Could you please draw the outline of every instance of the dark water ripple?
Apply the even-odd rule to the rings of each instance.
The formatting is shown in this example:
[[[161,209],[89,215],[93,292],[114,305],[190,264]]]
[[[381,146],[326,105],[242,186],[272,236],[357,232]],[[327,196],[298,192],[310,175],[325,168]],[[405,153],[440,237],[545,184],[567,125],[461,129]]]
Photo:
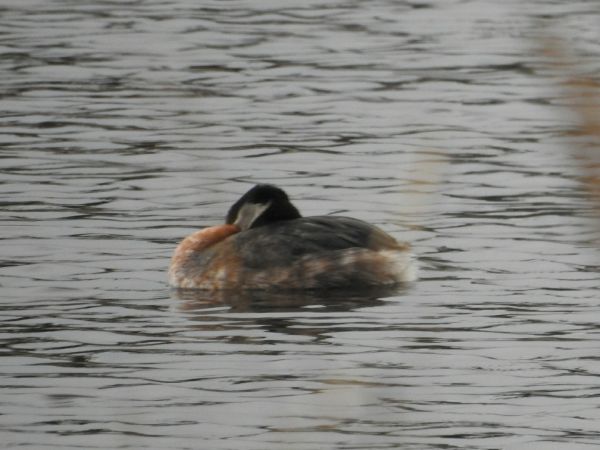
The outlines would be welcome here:
[[[287,449],[589,449],[598,447],[599,299],[597,228],[592,207],[580,185],[579,163],[569,156],[571,119],[540,47],[549,29],[576,51],[579,72],[594,76],[600,70],[597,2],[455,0],[442,2],[254,2],[6,0],[0,7],[0,246],[1,329],[0,432],[4,448]],[[175,242],[189,231],[221,220],[231,201],[256,180],[283,184],[306,214],[341,213],[365,219],[414,244],[422,265],[422,280],[400,291],[317,295],[178,295],[165,288],[165,269]]]

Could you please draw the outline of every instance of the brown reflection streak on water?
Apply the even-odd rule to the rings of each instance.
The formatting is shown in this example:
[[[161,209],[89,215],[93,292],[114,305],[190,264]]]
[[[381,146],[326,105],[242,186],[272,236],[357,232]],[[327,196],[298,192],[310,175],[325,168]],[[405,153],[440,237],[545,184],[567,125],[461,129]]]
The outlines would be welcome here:
[[[0,399],[2,445],[8,448],[87,448],[334,449],[422,448],[501,449],[595,448],[598,438],[597,317],[600,312],[597,250],[590,244],[597,235],[592,204],[581,185],[581,165],[570,157],[574,122],[547,57],[539,52],[540,32],[549,29],[578,51],[577,68],[595,83],[600,51],[597,37],[598,7],[587,1],[494,2],[487,0],[435,2],[194,2],[186,0],[134,2],[4,1],[0,10],[0,203],[0,312],[2,345]],[[177,241],[193,230],[222,222],[229,205],[258,180],[283,185],[305,215],[337,213],[367,220],[413,246],[420,260],[422,280],[398,291],[335,293],[176,293],[166,287],[166,268]]]
[[[559,76],[564,77],[563,84],[569,104],[576,118],[576,126],[571,133],[578,138],[574,142],[572,154],[581,167],[582,175],[582,181],[592,199],[596,204],[597,212],[600,212],[600,84],[593,78],[585,74],[578,66],[573,57],[567,57],[564,45],[560,39],[546,39],[544,47],[545,52]]]

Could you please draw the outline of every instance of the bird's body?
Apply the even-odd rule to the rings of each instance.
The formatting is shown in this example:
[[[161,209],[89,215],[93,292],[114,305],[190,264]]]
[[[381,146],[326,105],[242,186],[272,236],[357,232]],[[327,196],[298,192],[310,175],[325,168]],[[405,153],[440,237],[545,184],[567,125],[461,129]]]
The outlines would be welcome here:
[[[353,218],[329,216],[301,217],[280,189],[266,185],[258,185],[252,195],[252,190],[233,206],[228,215],[228,223],[198,231],[182,241],[175,251],[169,272],[169,283],[176,287],[214,290],[231,289],[348,289],[397,284],[415,279],[415,268],[409,246],[396,240],[375,226]],[[287,215],[292,217],[270,219],[268,210],[274,207],[279,211],[269,213],[275,216],[290,207]],[[276,195],[270,199],[271,189]],[[282,192],[285,198],[277,197]]]

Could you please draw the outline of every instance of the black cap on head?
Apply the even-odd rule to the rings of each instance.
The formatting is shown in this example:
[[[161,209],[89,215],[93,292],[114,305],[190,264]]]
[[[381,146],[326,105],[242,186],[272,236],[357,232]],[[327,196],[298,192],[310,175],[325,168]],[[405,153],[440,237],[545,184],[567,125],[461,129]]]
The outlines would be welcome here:
[[[300,213],[291,203],[286,193],[281,189],[273,185],[261,184],[253,187],[240,198],[230,209],[226,218],[226,223],[230,224],[235,223],[242,229],[253,228],[270,223],[283,220],[291,220],[301,217]]]

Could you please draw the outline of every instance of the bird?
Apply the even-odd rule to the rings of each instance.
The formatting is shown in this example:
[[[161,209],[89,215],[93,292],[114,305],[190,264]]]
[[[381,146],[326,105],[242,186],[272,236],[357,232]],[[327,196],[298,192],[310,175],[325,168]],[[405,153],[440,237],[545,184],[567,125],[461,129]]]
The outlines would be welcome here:
[[[169,284],[174,288],[216,291],[227,290],[298,290],[355,289],[396,285],[415,280],[417,269],[415,259],[409,244],[399,241],[376,226],[354,218],[330,215],[303,217],[282,188],[268,184],[257,184],[234,203],[226,214],[225,223],[196,231],[182,240],[174,251],[168,273]]]

